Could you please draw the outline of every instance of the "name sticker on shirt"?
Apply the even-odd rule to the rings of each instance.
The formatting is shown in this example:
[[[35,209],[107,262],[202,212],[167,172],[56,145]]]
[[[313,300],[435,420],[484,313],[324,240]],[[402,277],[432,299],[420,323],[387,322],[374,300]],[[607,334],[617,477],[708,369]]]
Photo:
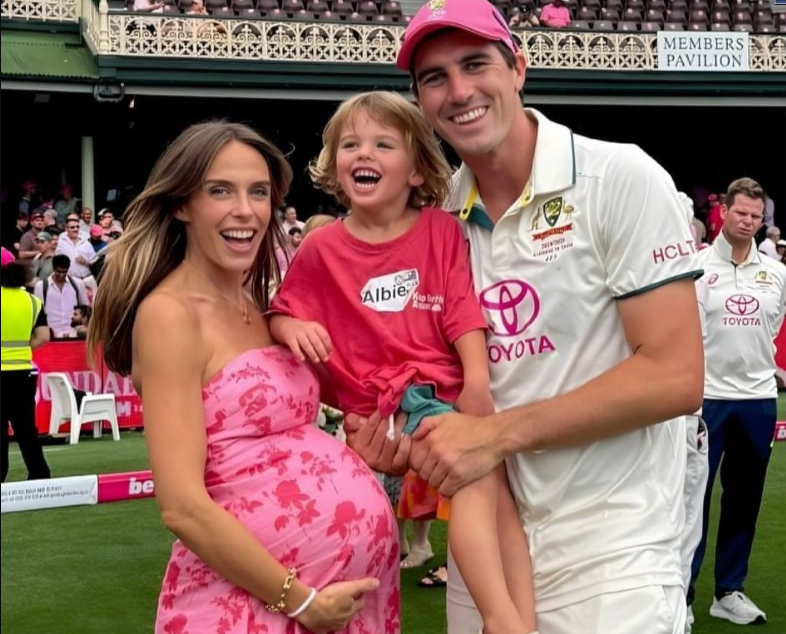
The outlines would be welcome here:
[[[379,312],[399,312],[403,311],[411,299],[419,284],[419,277],[417,269],[409,269],[370,279],[361,290],[361,304]]]
[[[539,222],[540,210],[537,211],[531,227],[531,236],[534,247],[534,257],[546,262],[555,261],[562,252],[573,247],[574,243],[572,235],[573,227],[572,216],[575,210],[573,206],[564,204],[562,196],[548,200],[543,206],[542,215],[546,225],[541,231]]]

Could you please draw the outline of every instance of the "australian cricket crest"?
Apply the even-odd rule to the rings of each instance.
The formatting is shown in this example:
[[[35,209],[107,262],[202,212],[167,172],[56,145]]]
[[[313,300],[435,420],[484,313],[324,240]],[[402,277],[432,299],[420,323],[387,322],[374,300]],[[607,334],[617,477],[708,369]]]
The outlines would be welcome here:
[[[563,197],[558,197],[549,200],[543,204],[543,214],[546,221],[550,227],[554,227],[559,219],[563,208]]]
[[[573,235],[573,224],[572,217],[575,210],[573,206],[565,204],[562,196],[547,200],[542,207],[542,215],[548,227],[542,231],[538,231],[537,222],[533,222],[533,226],[531,227],[534,253],[534,257],[545,262],[550,262],[555,260],[564,252],[574,246]],[[535,213],[538,219],[539,214]]]

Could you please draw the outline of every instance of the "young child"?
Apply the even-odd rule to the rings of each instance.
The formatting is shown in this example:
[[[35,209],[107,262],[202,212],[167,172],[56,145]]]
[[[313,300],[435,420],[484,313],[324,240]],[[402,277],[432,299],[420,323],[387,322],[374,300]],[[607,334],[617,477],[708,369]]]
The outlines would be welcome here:
[[[367,416],[379,409],[382,416],[392,416],[400,408],[409,414],[403,433],[413,433],[422,418],[452,409],[479,415],[493,413],[485,346],[485,322],[472,285],[466,242],[456,219],[432,207],[446,197],[451,173],[435,137],[418,108],[395,93],[374,92],[357,95],[340,105],[323,133],[324,148],[310,169],[314,183],[352,210],[347,219],[322,228],[302,244],[271,307],[271,334],[300,358],[324,363],[342,410]],[[534,601],[528,548],[502,466],[493,473],[459,491],[452,500],[448,540],[461,572],[484,620],[484,634],[526,634],[535,630]]]

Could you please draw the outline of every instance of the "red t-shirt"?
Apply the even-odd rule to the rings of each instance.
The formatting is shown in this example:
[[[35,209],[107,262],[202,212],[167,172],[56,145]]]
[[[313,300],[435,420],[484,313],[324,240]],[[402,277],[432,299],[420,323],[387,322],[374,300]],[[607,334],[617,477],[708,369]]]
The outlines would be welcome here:
[[[382,244],[365,243],[348,233],[341,221],[319,229],[303,241],[271,306],[270,312],[321,323],[330,335],[334,350],[326,364],[343,411],[368,416],[378,408],[384,417],[394,412],[406,388],[411,384],[432,385],[438,398],[453,403],[459,395],[463,384],[463,369],[453,342],[464,333],[487,327],[472,285],[467,244],[456,219],[441,210],[423,209],[414,226],[403,236]]]

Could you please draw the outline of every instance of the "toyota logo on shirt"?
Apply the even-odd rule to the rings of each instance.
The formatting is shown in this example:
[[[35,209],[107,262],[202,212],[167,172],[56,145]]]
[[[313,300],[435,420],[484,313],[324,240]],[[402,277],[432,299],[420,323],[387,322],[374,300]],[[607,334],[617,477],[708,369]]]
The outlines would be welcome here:
[[[737,316],[742,317],[751,315],[757,312],[759,308],[759,301],[753,296],[745,294],[736,294],[727,298],[725,304],[726,311]]]
[[[487,315],[491,332],[498,336],[507,337],[522,334],[537,318],[540,311],[540,300],[536,291],[531,285],[519,280],[503,280],[481,291],[479,300]]]

